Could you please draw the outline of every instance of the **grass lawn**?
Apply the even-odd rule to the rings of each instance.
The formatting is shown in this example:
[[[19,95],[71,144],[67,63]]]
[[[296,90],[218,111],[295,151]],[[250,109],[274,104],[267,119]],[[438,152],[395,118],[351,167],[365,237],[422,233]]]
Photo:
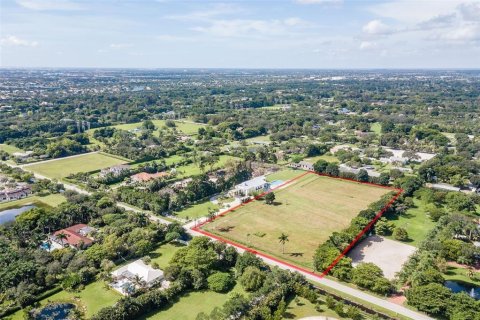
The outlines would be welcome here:
[[[202,174],[202,172],[197,164],[194,163],[186,165],[177,167],[176,169],[178,178],[184,178],[192,176],[194,176]],[[223,167],[227,161],[232,160],[239,160],[239,158],[234,157],[227,155],[221,155],[218,162],[213,166],[213,169],[217,169]],[[206,166],[204,171],[208,171],[210,170],[210,166]]]
[[[301,297],[298,297],[298,303],[293,299],[288,302],[287,309],[283,316],[284,319],[299,319],[307,317],[316,316],[332,317],[334,319],[348,319],[339,316],[332,310],[328,309],[328,307],[324,304],[321,305],[322,312],[317,311],[314,304],[307,300]]]
[[[0,210],[2,210],[21,207],[26,205],[35,204],[39,206],[43,206],[56,207],[67,199],[61,194],[52,194],[43,197],[37,196],[32,196],[18,200],[0,203]]]
[[[276,197],[274,205],[268,205],[262,200],[254,201],[207,224],[203,228],[208,231],[232,240],[249,246],[277,257],[308,268],[313,268],[312,257],[319,244],[327,240],[333,231],[339,231],[349,226],[351,220],[363,209],[389,191],[388,189],[342,180],[312,174],[308,174],[284,188],[274,192]],[[281,233],[288,234],[289,240],[285,246],[285,253],[282,255],[282,247],[278,239]]]
[[[415,207],[407,210],[405,214],[399,215],[388,215],[387,218],[395,224],[395,226],[404,228],[406,229],[410,239],[407,243],[414,246],[418,246],[420,242],[424,240],[428,232],[434,227],[436,223],[431,220],[426,213],[424,209],[424,206],[420,200],[414,199]],[[393,236],[387,236],[387,238],[393,239]]]
[[[281,170],[271,174],[267,175],[266,178],[267,181],[270,182],[277,180],[280,180],[287,181],[305,172],[302,170],[300,170],[288,168],[288,169]]]
[[[209,314],[216,307],[221,307],[228,300],[230,292],[235,292],[244,293],[239,283],[228,293],[217,293],[210,291],[190,292],[180,297],[178,301],[166,309],[147,316],[140,319],[159,320],[169,320],[173,319],[178,320],[194,320],[198,314],[202,312]]]
[[[4,144],[0,144],[0,151],[4,151],[9,154],[12,154],[16,152],[24,152],[24,150],[18,148],[12,145]]]
[[[173,256],[180,248],[184,247],[184,245],[180,244],[171,243],[167,243],[160,246],[156,249],[150,253],[147,255],[149,255],[151,259],[151,263],[155,262],[159,264],[160,269],[164,270],[169,264],[170,261]]]
[[[259,136],[247,139],[244,140],[248,143],[262,142],[266,142],[270,143],[271,142],[270,137],[270,135],[266,135],[262,136]]]
[[[477,279],[472,279],[467,276],[467,269],[448,265],[447,270],[443,275],[445,279],[446,280],[450,280],[463,282],[471,284],[476,286],[480,286],[480,277],[480,273],[476,274]]]
[[[115,157],[112,157],[102,153],[93,153],[91,154],[82,155],[75,157],[55,160],[42,163],[25,166],[26,169],[47,177],[60,180],[74,173],[95,171],[115,165],[127,163],[125,161]]]
[[[314,164],[316,162],[321,159],[330,162],[339,162],[338,158],[336,156],[332,155],[320,155],[322,156],[318,156],[309,158],[305,158],[304,161],[307,161]]]
[[[194,219],[206,216],[208,215],[208,210],[211,209],[215,209],[213,210],[219,209],[219,206],[213,203],[209,200],[207,200],[203,202],[195,205],[190,206],[187,208],[181,211],[175,213],[175,215],[181,218],[188,219]]]
[[[85,289],[79,292],[72,292],[62,291],[40,301],[40,305],[44,306],[50,302],[75,302],[77,296],[80,301],[80,305],[85,308],[86,318],[90,318],[102,308],[113,305],[118,300],[122,298],[122,295],[111,289],[106,289],[102,281],[97,281],[85,286]],[[23,310],[20,310],[12,315],[12,320],[23,319]]]
[[[182,156],[178,155],[174,155],[169,157],[161,159],[153,160],[158,162],[164,159],[167,166],[173,165],[179,162],[183,161],[184,158]],[[136,163],[132,165],[132,168],[136,168],[146,163],[150,163],[153,161],[146,161],[144,162]]]

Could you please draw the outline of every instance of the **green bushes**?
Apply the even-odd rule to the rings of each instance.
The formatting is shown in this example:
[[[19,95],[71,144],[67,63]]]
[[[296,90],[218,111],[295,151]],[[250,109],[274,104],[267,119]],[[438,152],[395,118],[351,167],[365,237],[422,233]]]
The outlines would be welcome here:
[[[235,283],[230,273],[222,272],[216,272],[211,275],[207,278],[208,288],[213,291],[216,292],[225,292],[229,290],[234,284]]]

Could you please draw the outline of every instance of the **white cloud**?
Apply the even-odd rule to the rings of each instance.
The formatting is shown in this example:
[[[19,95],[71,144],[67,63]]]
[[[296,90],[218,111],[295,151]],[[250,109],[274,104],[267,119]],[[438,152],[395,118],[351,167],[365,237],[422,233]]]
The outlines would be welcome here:
[[[306,25],[307,23],[300,19],[296,18],[290,18],[283,20],[251,20],[245,19],[223,20],[215,20],[211,21],[209,26],[205,27],[194,27],[192,30],[209,34],[214,36],[225,37],[241,37],[248,36],[253,38],[266,35],[271,36],[288,34],[290,28],[297,27],[301,25]]]
[[[437,35],[437,38],[454,41],[464,42],[480,40],[480,25],[465,25],[451,30],[445,33]]]
[[[339,4],[343,3],[343,0],[295,0],[296,3],[301,4],[309,5],[312,4]]]
[[[126,43],[113,43],[108,46],[111,48],[116,49],[127,48],[132,47],[132,44]]]
[[[369,22],[365,25],[364,25],[362,29],[365,33],[373,35],[382,35],[389,34],[393,32],[392,28],[385,24],[380,20],[376,19]]]
[[[360,44],[359,48],[362,50],[369,50],[376,49],[378,46],[376,42],[366,41],[362,41]]]
[[[239,12],[243,10],[236,5],[230,4],[218,4],[206,10],[199,11],[195,11],[183,14],[177,15],[170,15],[165,18],[169,19],[181,21],[202,21],[209,20],[213,18],[218,16],[222,16]]]
[[[480,2],[475,3],[471,2],[469,3],[463,3],[458,6],[458,9],[464,20],[480,22]]]
[[[62,10],[66,11],[75,10],[80,10],[81,6],[77,3],[71,1],[65,0],[17,0],[18,4],[23,7],[31,10],[44,11]]]
[[[20,38],[13,35],[9,35],[5,37],[0,39],[0,45],[3,46],[16,46],[31,47],[35,47],[39,44],[38,43],[37,41],[30,41],[23,39]]]

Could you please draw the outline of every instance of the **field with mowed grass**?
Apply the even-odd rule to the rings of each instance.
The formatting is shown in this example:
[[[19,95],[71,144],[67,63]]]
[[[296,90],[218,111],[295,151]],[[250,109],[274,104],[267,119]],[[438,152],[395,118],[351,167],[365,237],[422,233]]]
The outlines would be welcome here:
[[[4,210],[12,208],[16,208],[32,204],[40,207],[44,206],[51,207],[56,207],[67,200],[62,194],[51,194],[46,196],[29,196],[29,197],[13,201],[4,202],[0,203],[0,210]]]
[[[333,232],[341,230],[349,226],[351,221],[361,211],[390,191],[384,188],[316,175],[311,173],[274,192],[275,196],[274,204],[268,205],[261,199],[254,201],[226,214],[203,226],[204,230],[245,245],[257,250],[308,268],[313,268],[312,258],[318,245],[326,241]],[[279,242],[279,236],[283,233],[289,236],[285,246],[285,253],[282,253],[282,246]],[[278,177],[290,177],[284,171],[284,175]]]
[[[240,284],[238,284],[228,293],[218,293],[211,291],[195,291],[189,292],[183,295],[172,305],[163,310],[158,311],[140,319],[147,320],[169,320],[173,319],[178,320],[187,320],[196,319],[197,315],[202,312],[209,314],[216,307],[222,307],[225,302],[229,299],[231,293],[236,292],[243,294],[245,294]]]
[[[12,154],[16,152],[23,152],[25,151],[12,145],[4,144],[0,144],[0,151],[3,151],[9,154]]]
[[[29,165],[24,167],[25,169],[47,177],[60,180],[72,174],[83,172],[88,172],[98,170],[112,166],[126,163],[128,161],[102,153],[91,153],[87,154],[66,158],[57,159],[36,164]]]

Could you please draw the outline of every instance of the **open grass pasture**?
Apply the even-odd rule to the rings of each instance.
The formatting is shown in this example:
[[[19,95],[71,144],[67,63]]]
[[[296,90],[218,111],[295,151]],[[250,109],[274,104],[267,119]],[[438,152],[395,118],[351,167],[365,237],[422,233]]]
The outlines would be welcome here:
[[[0,151],[3,151],[11,155],[12,154],[16,152],[24,152],[24,150],[18,148],[12,145],[4,144],[0,144]]]
[[[312,268],[312,257],[319,244],[327,240],[333,231],[339,231],[349,226],[352,219],[363,209],[390,191],[384,188],[311,174],[307,175],[274,192],[276,197],[274,205],[268,205],[260,199],[247,204],[203,226],[204,230],[253,248],[260,251],[308,268]],[[282,253],[282,247],[278,238],[282,232],[287,234],[289,240],[285,245],[285,253]]]
[[[18,208],[24,206],[33,204],[40,207],[44,206],[51,207],[58,207],[61,203],[66,201],[66,198],[61,194],[51,194],[46,196],[29,196],[29,197],[13,201],[4,202],[0,203],[0,210],[4,210],[14,208]]]
[[[112,166],[126,163],[126,161],[108,155],[103,153],[90,153],[88,154],[55,160],[47,161],[41,163],[25,166],[26,169],[47,177],[60,180],[63,178],[67,177],[71,174],[82,172],[88,172],[98,170]]]

